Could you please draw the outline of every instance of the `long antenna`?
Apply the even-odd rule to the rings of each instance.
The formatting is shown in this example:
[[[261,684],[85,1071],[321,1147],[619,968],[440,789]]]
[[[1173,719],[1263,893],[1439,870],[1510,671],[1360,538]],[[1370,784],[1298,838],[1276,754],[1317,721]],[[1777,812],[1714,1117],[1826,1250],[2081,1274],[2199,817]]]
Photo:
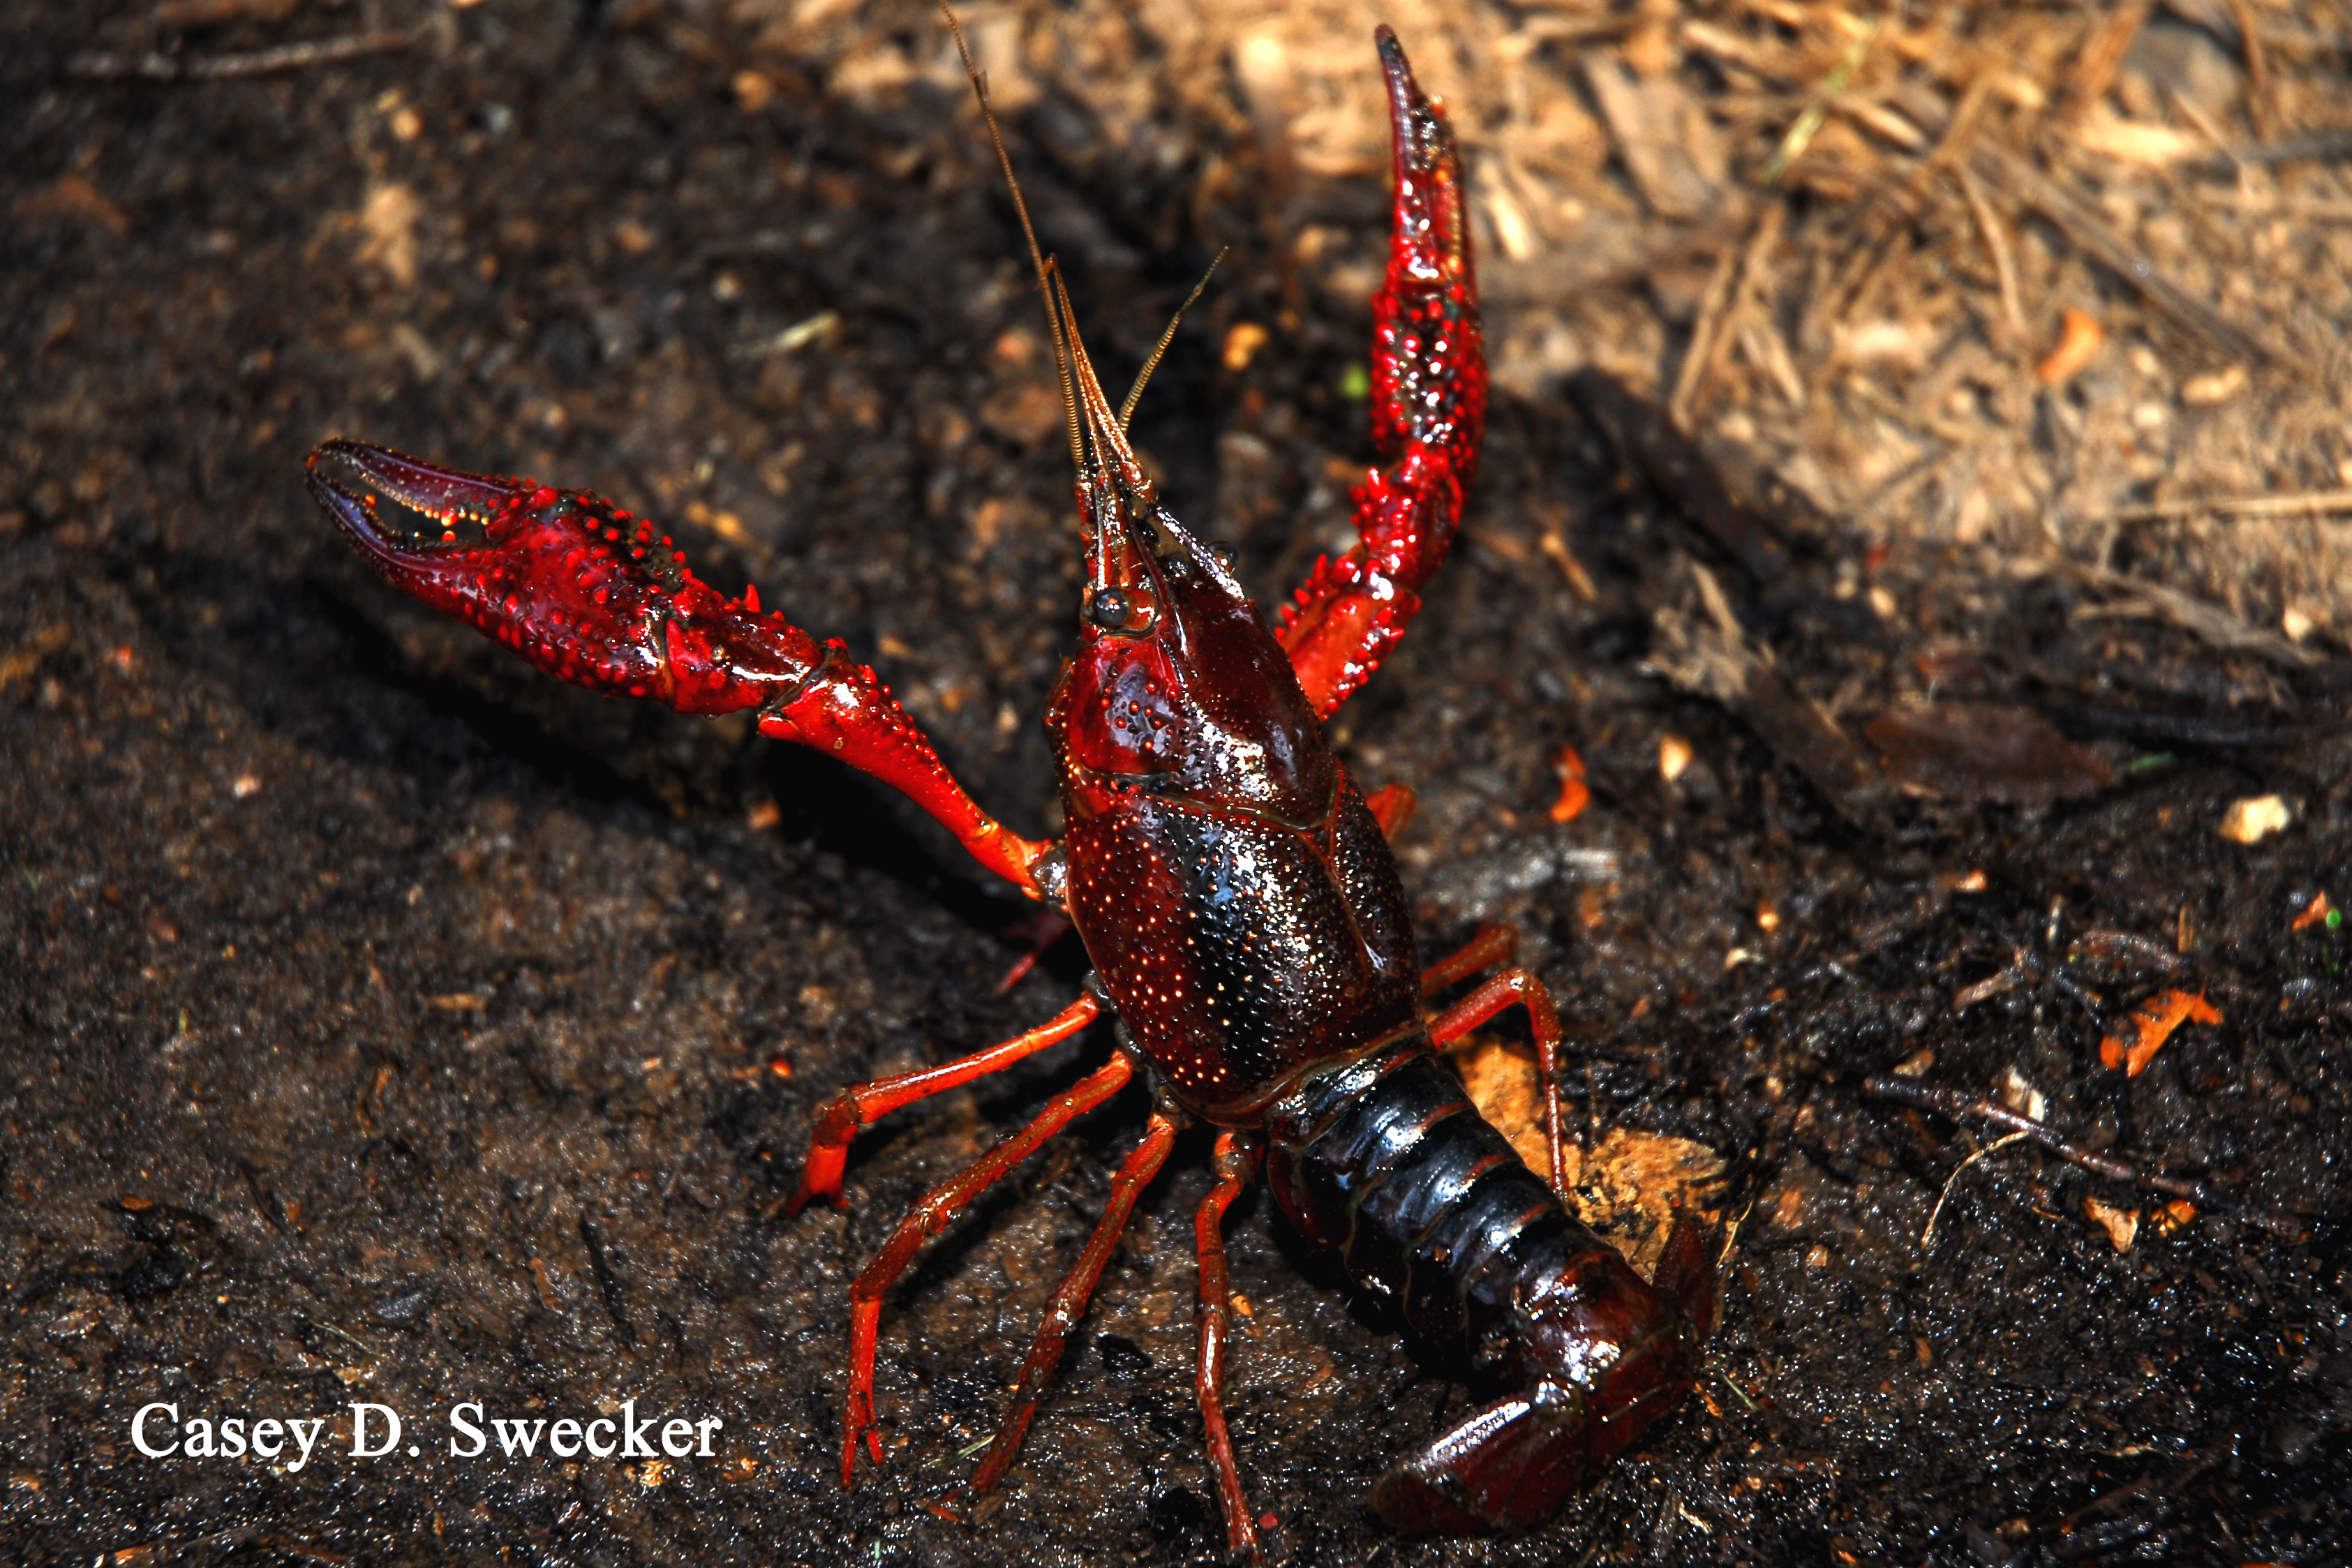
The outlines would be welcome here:
[[[940,0],[940,7],[950,30],[986,122],[1025,236],[1041,295],[1048,314],[1074,466],[1082,472],[1085,465],[1077,400],[1061,314],[1055,308],[1054,287],[1048,280],[1053,269],[1043,254],[988,95],[984,76],[978,68],[958,19],[947,0]]]
[[[1138,374],[1118,412],[1118,423],[1122,433],[1128,430],[1134,411],[1148,382],[1170,346],[1186,312],[1198,300],[1216,269],[1230,249],[1223,246],[1183,302],[1176,310],[1154,350]]]

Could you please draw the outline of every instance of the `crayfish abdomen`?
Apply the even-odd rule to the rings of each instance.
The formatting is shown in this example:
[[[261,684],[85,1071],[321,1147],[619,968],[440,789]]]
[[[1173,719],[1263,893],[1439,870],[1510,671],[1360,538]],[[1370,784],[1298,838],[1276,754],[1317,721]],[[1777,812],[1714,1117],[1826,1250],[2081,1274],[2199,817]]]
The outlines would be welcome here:
[[[1654,1288],[1573,1216],[1471,1104],[1460,1078],[1420,1030],[1391,1048],[1307,1082],[1267,1110],[1267,1181],[1277,1201],[1306,1239],[1338,1250],[1357,1283],[1390,1300],[1425,1342],[1465,1354],[1480,1381],[1504,1392],[1383,1477],[1373,1505],[1391,1526],[1415,1532],[1527,1528],[1552,1516],[1573,1490],[1686,1393],[1696,1373],[1713,1292],[1693,1226],[1677,1223]]]

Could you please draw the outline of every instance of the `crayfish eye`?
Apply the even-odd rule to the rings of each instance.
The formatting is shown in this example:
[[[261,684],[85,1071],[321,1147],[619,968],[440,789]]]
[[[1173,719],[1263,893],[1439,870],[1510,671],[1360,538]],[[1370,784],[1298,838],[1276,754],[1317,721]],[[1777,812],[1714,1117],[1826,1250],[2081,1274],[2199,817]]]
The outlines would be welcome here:
[[[1125,627],[1132,613],[1132,604],[1129,595],[1118,587],[1107,586],[1094,592],[1087,608],[1087,616],[1095,624],[1107,630],[1118,630]]]
[[[1234,570],[1236,555],[1234,545],[1224,541],[1211,541],[1206,548],[1218,562],[1220,566],[1229,573]]]

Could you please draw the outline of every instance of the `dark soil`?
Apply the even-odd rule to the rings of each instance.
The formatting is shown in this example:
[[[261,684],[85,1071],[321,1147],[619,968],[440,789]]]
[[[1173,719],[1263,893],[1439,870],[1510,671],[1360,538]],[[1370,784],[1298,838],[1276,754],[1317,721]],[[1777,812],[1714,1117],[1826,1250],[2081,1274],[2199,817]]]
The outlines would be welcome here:
[[[1142,1118],[1139,1092],[1054,1144],[932,1249],[891,1302],[880,1354],[889,1463],[836,1485],[847,1283],[902,1208],[1101,1057],[1099,1035],[884,1124],[857,1144],[846,1211],[781,1217],[814,1109],[841,1084],[976,1049],[1060,1008],[1081,967],[1067,947],[1003,996],[1027,913],[903,802],[829,762],[749,734],[564,690],[374,580],[304,497],[302,455],[332,434],[593,488],[672,519],[700,567],[872,656],[982,800],[1032,833],[1053,825],[1041,710],[1076,610],[1066,474],[1017,232],[963,97],[926,77],[883,109],[824,95],[772,62],[769,100],[734,80],[749,44],[696,7],[390,9],[415,45],[362,61],[227,80],[68,80],[77,52],[173,47],[190,58],[364,29],[363,5],[192,29],[20,2],[5,24],[0,476],[0,1557],[27,1562],[1050,1563],[1213,1559],[1222,1540],[1192,1398],[1192,1210],[1207,1186],[1197,1134],[1150,1193],[995,1511],[975,1527],[926,1511],[990,1431],[1030,1331]],[[1507,918],[1592,1053],[1570,1079],[1578,1116],[1696,1139],[1733,1160],[1742,1197],[1714,1377],[1559,1521],[1521,1542],[1397,1542],[1367,1514],[1370,1482],[1463,1398],[1252,1199],[1230,1226],[1244,1326],[1230,1402],[1244,1479],[1291,1563],[2343,1563],[2352,1521],[2347,932],[2291,924],[2319,893],[2352,899],[2346,663],[2268,638],[2230,647],[2059,571],[2003,576],[1817,524],[1763,584],[1622,462],[1564,389],[1501,394],[1465,539],[1405,647],[1336,725],[1358,776],[1422,791],[1400,851],[1433,955]],[[1113,140],[1049,90],[1014,119],[1015,160],[1115,384],[1219,246],[1234,246],[1137,425],[1178,513],[1231,538],[1269,602],[1345,528],[1344,473],[1370,449],[1348,382],[1370,316],[1288,278],[1247,128],[1171,117],[1155,141]],[[2028,780],[1835,794],[1770,728],[1661,679],[1661,619],[1705,622],[1691,565],[1706,564],[1790,688],[1854,718],[1926,695],[2044,712],[2078,747],[2027,751]],[[1863,1097],[1862,1079],[1907,1062],[1924,1084],[2046,1095],[2049,1120],[2080,1141],[2322,1222],[2296,1242],[2210,1208],[2174,1226],[2154,1196],[2016,1144],[1966,1167],[1922,1250],[1937,1195],[1993,1133]],[[640,1412],[724,1418],[716,1456],[668,1467],[447,1456],[446,1411],[585,1418],[629,1398]],[[192,1418],[333,1416],[328,1448],[301,1469],[139,1454],[130,1427],[151,1401]],[[2137,1079],[2100,1067],[2099,1039],[2162,988],[2203,991],[2225,1022],[2184,1027]],[[1374,244],[1383,193],[1373,176],[1283,188],[1289,211]],[[423,1455],[352,1458],[351,1402],[395,1406]],[[2251,846],[2216,834],[2231,802],[2277,793],[2294,821]],[[1563,742],[1589,764],[1594,803],[1565,827],[1546,820]],[[1558,530],[1598,591],[1572,594],[1539,546]],[[1275,334],[1237,373],[1217,350],[1239,321]],[[2087,1199],[2140,1217],[2129,1251],[2085,1215]],[[919,6],[892,25],[935,48]],[[1664,738],[1695,758],[1663,782]]]

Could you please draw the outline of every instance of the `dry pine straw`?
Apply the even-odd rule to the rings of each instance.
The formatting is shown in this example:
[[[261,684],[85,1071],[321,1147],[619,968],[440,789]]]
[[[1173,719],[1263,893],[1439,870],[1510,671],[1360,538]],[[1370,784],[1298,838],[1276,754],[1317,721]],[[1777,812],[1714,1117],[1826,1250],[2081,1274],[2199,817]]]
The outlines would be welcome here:
[[[2352,193],[2329,159],[2243,155],[2352,122],[2344,21],[2312,4],[2088,7],[1916,5],[1891,13],[1791,0],[1638,0],[1629,6],[1268,0],[1090,2],[1067,8],[982,4],[963,12],[1000,104],[1015,113],[1047,89],[1082,103],[1127,153],[1204,142],[1257,161],[1283,193],[1378,174],[1386,129],[1367,39],[1376,20],[1392,22],[1468,141],[1496,375],[1508,392],[1536,395],[1580,364],[1605,367],[1715,436],[1743,444],[1856,534],[1894,545],[1890,572],[2016,574],[2021,559],[2138,573],[2295,637],[2352,634],[2346,322],[2352,313]],[[860,101],[960,82],[948,42],[920,6],[828,0],[742,0],[734,13],[776,64]],[[1307,286],[1360,301],[1376,277],[1379,235],[1307,216],[1282,225]],[[2059,375],[2042,377],[2073,310],[2097,340]]]

